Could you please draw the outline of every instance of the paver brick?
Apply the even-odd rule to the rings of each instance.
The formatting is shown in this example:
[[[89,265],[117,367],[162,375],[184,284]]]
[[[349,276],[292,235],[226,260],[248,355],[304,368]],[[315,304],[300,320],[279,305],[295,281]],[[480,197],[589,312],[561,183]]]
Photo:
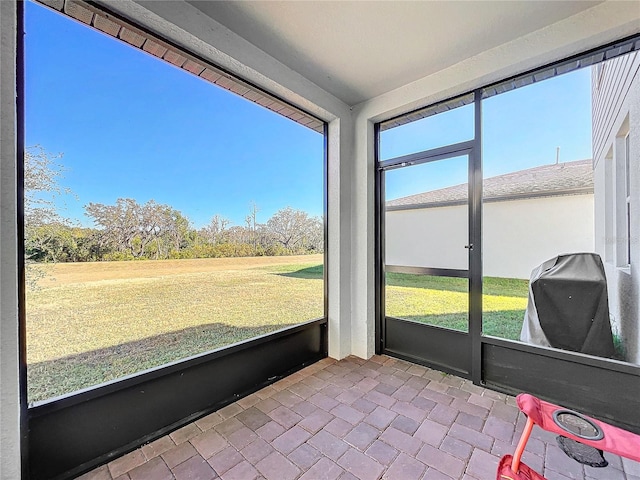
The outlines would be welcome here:
[[[246,461],[242,461],[224,474],[220,476],[222,480],[253,480],[257,479],[260,475],[258,471],[250,463]]]
[[[496,474],[499,458],[479,449],[474,449],[466,469],[467,473],[478,478],[493,478]]]
[[[180,464],[173,469],[173,474],[176,480],[211,480],[218,477],[218,476],[211,466],[200,456],[197,455]]]
[[[349,445],[325,430],[321,430],[309,439],[309,443],[323,454],[331,459],[335,461],[345,453],[349,449]]]
[[[347,405],[339,404],[329,412],[336,416],[353,425],[357,425],[365,416],[365,414]]]
[[[430,445],[425,444],[416,457],[419,460],[431,467],[453,478],[460,478],[464,472],[465,466],[465,462],[458,458],[453,456]]]
[[[272,442],[273,447],[282,453],[286,455],[292,452],[312,436],[310,433],[297,425],[286,431]]]
[[[438,403],[433,408],[428,415],[428,418],[433,421],[441,424],[447,426],[451,426],[454,422],[459,412],[455,409],[444,404]]]
[[[255,468],[268,480],[293,480],[299,476],[302,471],[288,459],[278,452],[273,452],[256,464]]]
[[[299,422],[302,418],[301,416],[284,406],[281,406],[268,413],[271,418],[280,424],[286,429],[290,428]]]
[[[200,435],[191,439],[190,442],[196,449],[201,456],[206,459],[210,458],[214,454],[227,447],[228,445],[227,441],[219,434],[214,430],[210,430],[202,433]]]
[[[181,463],[187,460],[198,453],[191,443],[185,442],[161,454],[161,456],[169,468],[172,468]]]
[[[379,440],[377,440],[372,443],[372,445],[364,452],[369,456],[375,459],[379,463],[385,466],[390,465],[399,453],[396,449],[389,445]]]
[[[232,445],[238,450],[241,450],[248,445],[258,438],[257,434],[252,430],[246,427],[242,427],[229,435],[227,438],[228,442]]]
[[[251,443],[245,447],[240,452],[244,458],[252,464],[256,463],[274,451],[274,447],[269,443],[260,438],[258,438]]]
[[[112,480],[112,477],[106,464],[100,467],[84,474],[76,478],[76,480]]]
[[[473,450],[473,447],[467,443],[463,441],[450,436],[446,436],[440,444],[439,449],[443,451],[451,454],[463,460],[469,459]]]
[[[365,423],[361,423],[351,430],[344,438],[346,442],[362,451],[366,450],[373,441],[377,439],[381,432],[375,428]]]
[[[335,418],[329,422],[323,429],[334,435],[339,438],[343,438],[353,427],[353,425],[340,418]]]
[[[128,472],[134,468],[143,464],[146,460],[142,450],[138,449],[108,463],[108,468],[112,477],[118,477],[118,476]]]
[[[381,440],[397,449],[410,455],[414,455],[419,451],[423,444],[418,438],[415,438],[399,430],[390,427],[385,430],[379,438]]]
[[[271,421],[255,431],[257,434],[266,441],[271,441],[281,435],[285,431],[284,427],[275,421]]]
[[[410,418],[418,422],[420,422],[427,416],[427,412],[409,403],[402,401],[397,401],[391,408],[391,410],[397,413]]]
[[[383,478],[391,480],[404,479],[417,479],[421,478],[427,468],[423,463],[410,456],[403,453],[400,454],[384,474]]]
[[[254,407],[250,407],[237,415],[236,418],[238,420],[250,429],[254,431],[271,421],[271,417],[270,417],[260,410]]]
[[[483,433],[478,432],[462,425],[453,423],[455,424],[449,429],[449,435],[469,443],[473,446],[480,448],[488,452],[490,451],[494,441],[493,437],[491,437]]]
[[[150,460],[156,457],[175,446],[175,444],[169,436],[164,436],[148,444],[141,447],[141,449],[144,454],[146,459]]]
[[[383,407],[378,406],[375,410],[365,417],[363,421],[379,429],[379,430],[383,430],[389,426],[393,420],[397,417],[397,413],[391,411]]]
[[[482,431],[485,422],[483,418],[472,415],[465,412],[460,412],[456,418],[455,423],[462,425],[477,431]]]
[[[172,432],[169,435],[176,445],[184,442],[189,440],[194,437],[202,433],[200,429],[196,424],[192,423],[187,425]]]
[[[309,415],[318,410],[318,408],[313,404],[305,400],[298,403],[291,408],[291,410],[304,418]]]
[[[322,453],[307,443],[304,443],[287,456],[291,461],[297,465],[304,471],[308,469],[318,461],[322,457]]]
[[[208,462],[216,472],[220,476],[244,460],[244,458],[233,446],[228,446],[228,447],[215,454],[208,459]]]
[[[350,449],[338,460],[338,464],[347,471],[355,476],[360,480],[376,480],[380,478],[385,468],[373,459],[354,449]]]
[[[301,420],[297,425],[312,433],[315,433],[321,429],[331,421],[335,418],[333,415],[321,409],[316,409],[316,411],[307,416]]]
[[[420,423],[411,418],[402,415],[398,415],[392,422],[390,426],[410,435],[413,435],[420,426]]]
[[[413,436],[424,442],[436,447],[439,446],[447,434],[448,428],[445,426],[428,419],[423,421]]]
[[[300,480],[337,480],[344,471],[344,470],[328,458],[323,457],[300,477]]]
[[[145,463],[135,468],[128,473],[131,480],[174,480],[174,476],[163,460],[159,457],[155,457]]]

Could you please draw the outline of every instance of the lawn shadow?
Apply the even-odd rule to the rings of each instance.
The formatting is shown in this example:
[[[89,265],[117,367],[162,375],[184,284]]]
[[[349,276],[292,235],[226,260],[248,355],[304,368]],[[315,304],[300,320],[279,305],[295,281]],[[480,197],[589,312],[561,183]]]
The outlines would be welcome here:
[[[286,277],[304,279],[323,279],[324,271],[324,267],[323,264],[304,268],[291,272],[281,273],[277,273],[277,275]]]
[[[113,380],[213,350],[292,326],[291,324],[275,324],[256,327],[237,327],[222,323],[211,323],[124,343],[110,347],[102,348],[53,360],[28,365],[28,399],[31,403],[55,397]]]

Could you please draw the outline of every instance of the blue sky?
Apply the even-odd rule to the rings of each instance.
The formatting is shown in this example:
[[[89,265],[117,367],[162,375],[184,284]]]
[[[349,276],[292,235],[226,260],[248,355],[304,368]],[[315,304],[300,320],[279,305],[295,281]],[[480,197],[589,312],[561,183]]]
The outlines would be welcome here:
[[[73,191],[77,198],[66,196],[64,215],[90,226],[90,221],[83,216],[83,206],[90,202],[112,204],[120,197],[134,198],[141,203],[152,199],[180,210],[198,227],[205,225],[215,213],[242,225],[253,201],[258,207],[258,222],[264,222],[279,209],[289,206],[318,216],[323,214],[323,136],[140,51],[38,5],[26,2],[26,146],[40,144],[47,152],[64,154],[62,161],[66,169],[62,183]]]
[[[571,73],[492,97],[483,102],[483,175],[488,177],[556,162],[556,148],[560,147],[560,162],[565,162],[592,158],[591,125],[591,70],[586,68]],[[390,158],[472,139],[474,134],[473,104],[383,132],[381,136],[381,158]],[[387,195],[389,199],[453,185],[460,183],[461,161],[441,161],[429,167],[413,167],[389,176]]]
[[[134,198],[141,203],[152,199],[180,210],[198,227],[204,226],[217,213],[241,226],[253,202],[259,207],[258,222],[264,222],[279,209],[289,206],[318,216],[323,214],[323,136],[135,49],[36,4],[26,2],[26,145],[38,144],[53,154],[62,152],[66,171],[62,183],[76,194],[65,198],[63,215],[90,226],[82,207],[90,202],[112,204],[120,197]],[[556,149],[559,145],[561,162],[591,158],[590,69],[585,69],[491,98],[483,102],[483,168],[486,177],[555,162]],[[473,134],[473,108],[469,106],[383,132],[381,139],[381,155],[383,159],[470,139]],[[440,162],[428,168],[408,168],[389,176],[387,199],[458,184],[465,168],[462,162]]]

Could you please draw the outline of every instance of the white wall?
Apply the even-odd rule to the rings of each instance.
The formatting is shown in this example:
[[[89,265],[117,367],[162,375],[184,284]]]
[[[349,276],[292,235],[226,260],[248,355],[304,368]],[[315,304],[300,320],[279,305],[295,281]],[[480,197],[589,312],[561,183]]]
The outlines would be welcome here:
[[[640,54],[618,58],[606,65],[599,88],[594,90],[594,166],[596,225],[596,251],[603,257],[607,279],[610,311],[614,327],[623,340],[627,355],[626,360],[640,365],[640,214],[640,127]],[[616,172],[623,168],[623,159],[621,155],[624,145],[623,134],[629,133],[630,150],[631,228],[631,259],[630,266],[625,265],[626,253],[626,236],[621,233],[626,223],[626,214],[620,207],[616,198],[624,194],[624,186]]]
[[[594,251],[594,196],[590,194],[485,203],[483,207],[483,276],[529,279],[531,271],[541,263],[559,254]],[[447,207],[407,210],[393,210],[386,213],[386,264],[394,265],[468,269],[468,254],[464,246],[468,243],[467,206],[451,206]]]

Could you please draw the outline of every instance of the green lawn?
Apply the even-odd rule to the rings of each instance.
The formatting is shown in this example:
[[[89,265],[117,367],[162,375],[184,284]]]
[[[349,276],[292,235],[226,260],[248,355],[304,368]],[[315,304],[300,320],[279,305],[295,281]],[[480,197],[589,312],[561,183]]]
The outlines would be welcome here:
[[[388,273],[387,278],[385,305],[387,315],[462,331],[468,331],[468,279],[393,273]],[[485,277],[483,281],[483,333],[507,339],[518,340],[527,303],[528,281],[526,280]]]
[[[38,287],[27,291],[27,345],[29,402],[35,402],[74,391],[280,329],[322,316],[324,301],[322,255],[312,256],[59,264],[46,266]],[[389,274],[387,291],[387,310],[390,315],[459,329],[463,328],[462,313],[466,308],[466,280],[398,274]],[[518,280],[485,279],[485,332],[507,338],[518,338],[524,310],[526,306],[527,282]]]

